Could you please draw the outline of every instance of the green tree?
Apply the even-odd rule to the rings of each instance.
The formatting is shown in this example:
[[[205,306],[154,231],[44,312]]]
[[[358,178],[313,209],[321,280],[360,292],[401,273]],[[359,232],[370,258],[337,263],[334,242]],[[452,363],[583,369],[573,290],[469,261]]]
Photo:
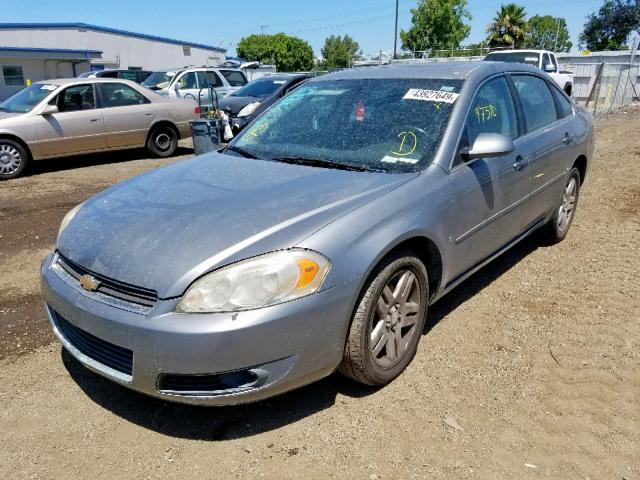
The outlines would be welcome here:
[[[525,42],[525,47],[536,49],[540,49],[555,50],[559,52],[566,52],[570,51],[572,44],[566,22],[564,18],[558,18],[547,15],[543,16],[536,15],[529,19],[529,28]]]
[[[487,28],[489,35],[489,42],[491,47],[505,47],[520,48],[524,45],[528,28],[528,24],[524,7],[511,3],[501,5],[500,10],[496,14]]]
[[[467,0],[420,0],[416,8],[411,9],[412,17],[412,27],[407,31],[401,29],[400,36],[403,50],[412,51],[420,51],[459,48],[462,41],[469,36],[471,26],[464,21],[472,18],[467,8]]]
[[[332,35],[325,39],[325,43],[321,51],[323,59],[323,68],[327,69],[344,68],[351,66],[354,59],[359,55],[360,49],[358,43],[352,39],[348,34],[343,37]]]
[[[312,48],[309,43],[299,38],[287,35],[283,33],[279,33],[274,35],[255,34],[242,38],[238,44],[236,51],[239,56],[250,61],[259,61],[265,63],[275,64],[278,71],[310,71],[314,66],[314,56]]]
[[[634,31],[640,33],[640,0],[606,0],[598,12],[589,15],[585,24],[584,30],[580,36],[580,44],[593,51],[602,50],[614,50],[625,49],[630,35]]]

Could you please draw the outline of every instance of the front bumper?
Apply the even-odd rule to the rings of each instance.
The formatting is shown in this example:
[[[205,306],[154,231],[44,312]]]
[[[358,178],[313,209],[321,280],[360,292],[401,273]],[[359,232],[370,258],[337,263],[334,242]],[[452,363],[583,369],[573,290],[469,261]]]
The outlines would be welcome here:
[[[179,299],[160,300],[147,313],[127,308],[120,303],[111,303],[99,295],[82,289],[59,272],[55,265],[56,255],[51,253],[42,265],[41,285],[46,311],[55,333],[68,351],[89,369],[118,383],[143,393],[178,402],[208,405],[226,405],[257,401],[317,380],[333,372],[341,360],[350,317],[357,293],[357,286],[353,283],[329,289],[292,302],[245,312],[213,314],[181,314],[174,311]],[[250,375],[251,381],[239,385],[194,393],[164,388],[163,378],[191,378],[196,375],[219,375],[236,378]],[[132,352],[132,370],[125,373],[115,370],[101,361],[102,343],[84,350],[74,331],[116,348]]]

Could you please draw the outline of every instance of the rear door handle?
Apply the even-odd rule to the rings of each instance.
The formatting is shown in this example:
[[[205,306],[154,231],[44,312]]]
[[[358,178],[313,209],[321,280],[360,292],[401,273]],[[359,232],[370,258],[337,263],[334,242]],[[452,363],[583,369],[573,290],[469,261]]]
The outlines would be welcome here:
[[[94,118],[89,120],[92,122],[97,122],[101,119],[97,118]]]
[[[527,166],[528,162],[526,160],[519,156],[518,158],[517,156],[515,163],[513,164],[513,168],[517,171],[519,171],[523,169]]]

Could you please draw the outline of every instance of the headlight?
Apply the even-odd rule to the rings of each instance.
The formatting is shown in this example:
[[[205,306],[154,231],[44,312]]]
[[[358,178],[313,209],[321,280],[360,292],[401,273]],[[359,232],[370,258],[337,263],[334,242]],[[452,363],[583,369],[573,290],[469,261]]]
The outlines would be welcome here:
[[[205,275],[194,283],[186,292],[176,309],[179,312],[226,312],[246,310],[277,304],[299,298],[317,292],[330,269],[331,263],[327,258],[313,251],[298,249],[270,253],[237,263]]]
[[[81,208],[83,204],[83,202],[72,209],[64,216],[58,231],[58,237],[60,236],[63,231],[74,217]]]
[[[256,109],[260,104],[260,102],[253,102],[246,105],[246,106],[241,109],[237,115],[237,117],[245,117],[251,115]]]

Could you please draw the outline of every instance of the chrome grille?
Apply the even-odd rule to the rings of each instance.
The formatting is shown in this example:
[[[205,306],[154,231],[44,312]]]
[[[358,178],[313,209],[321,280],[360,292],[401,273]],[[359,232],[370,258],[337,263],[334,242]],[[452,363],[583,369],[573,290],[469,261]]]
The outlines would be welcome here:
[[[158,300],[158,296],[156,291],[132,285],[109,278],[92,272],[63,256],[58,251],[58,257],[57,264],[69,275],[79,282],[82,275],[90,275],[100,282],[99,286],[95,290],[95,292],[126,302],[149,308],[153,307]]]

